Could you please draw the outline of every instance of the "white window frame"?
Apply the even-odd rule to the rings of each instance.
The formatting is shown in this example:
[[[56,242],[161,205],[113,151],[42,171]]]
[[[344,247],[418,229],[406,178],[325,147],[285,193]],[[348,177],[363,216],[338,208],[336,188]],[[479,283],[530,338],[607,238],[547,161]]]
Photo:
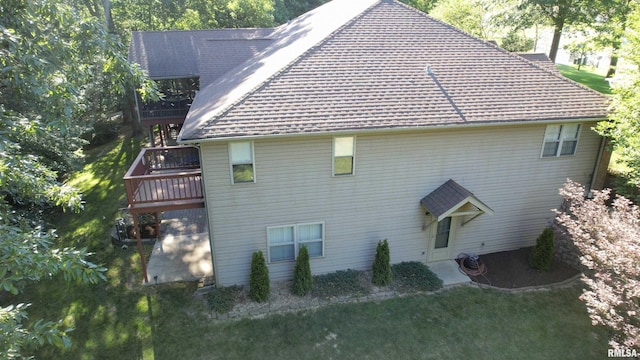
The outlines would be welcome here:
[[[325,255],[325,222],[308,222],[306,223],[300,223],[283,225],[273,226],[269,226],[266,228],[267,246],[267,263],[276,263],[296,260],[298,256],[300,247],[308,243],[321,242],[321,255],[310,255],[310,259],[319,258],[323,258]],[[293,228],[293,241],[292,243],[270,244],[269,234],[271,229],[286,228],[289,227]],[[299,240],[298,228],[301,226],[306,226],[309,225],[321,225],[322,238],[308,241],[303,241]],[[294,255],[293,259],[271,260],[271,246],[276,246],[289,245],[293,244],[294,248]]]
[[[582,129],[582,123],[564,123],[562,124],[550,124],[545,127],[545,132],[543,137],[543,141],[542,148],[540,154],[540,158],[556,158],[560,157],[573,156],[577,153],[578,145]],[[560,131],[557,140],[547,140],[547,133],[550,126],[560,126]],[[563,143],[566,141],[575,141],[575,145],[573,153],[569,154],[562,154]],[[558,145],[556,151],[554,155],[544,155],[545,147],[547,143],[556,143],[556,141]],[[566,136],[568,135],[567,126],[572,126],[574,125],[578,125],[577,133],[575,137],[567,138]]]
[[[228,143],[228,150],[230,171],[231,183],[234,184],[241,184],[256,183],[256,177],[255,154],[254,141],[235,141]],[[250,153],[251,157],[250,161],[234,161],[233,157],[232,148],[233,144],[239,144],[242,143],[248,143],[250,147]],[[235,181],[233,169],[234,165],[251,165],[253,173],[253,181],[245,181],[237,182]]]
[[[356,163],[356,136],[334,136],[332,142],[332,177],[346,177],[355,175]],[[336,158],[349,157],[347,156],[336,156],[336,143],[337,139],[341,139],[342,138],[351,138],[353,143],[352,150],[352,155],[350,156],[352,159],[352,164],[351,173],[336,174],[335,163],[336,165]]]

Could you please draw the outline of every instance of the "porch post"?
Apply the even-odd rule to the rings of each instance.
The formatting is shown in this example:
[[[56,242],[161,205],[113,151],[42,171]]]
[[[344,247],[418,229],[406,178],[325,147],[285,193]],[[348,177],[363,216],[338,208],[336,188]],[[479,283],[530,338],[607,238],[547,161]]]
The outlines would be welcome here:
[[[145,283],[149,283],[146,265],[141,241],[141,232],[139,228],[138,219],[138,213],[132,213],[133,223],[133,228],[136,236],[137,246],[138,251],[140,256],[141,265],[144,276]]]

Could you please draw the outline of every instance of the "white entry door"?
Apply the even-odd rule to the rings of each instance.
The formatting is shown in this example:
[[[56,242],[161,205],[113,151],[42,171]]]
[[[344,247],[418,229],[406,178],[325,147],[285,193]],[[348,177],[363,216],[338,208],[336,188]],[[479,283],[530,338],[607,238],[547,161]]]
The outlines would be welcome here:
[[[430,233],[429,249],[427,257],[427,261],[434,261],[447,260],[451,258],[450,253],[451,245],[453,238],[453,232],[455,220],[455,217],[447,217],[436,224],[432,225],[432,230]]]

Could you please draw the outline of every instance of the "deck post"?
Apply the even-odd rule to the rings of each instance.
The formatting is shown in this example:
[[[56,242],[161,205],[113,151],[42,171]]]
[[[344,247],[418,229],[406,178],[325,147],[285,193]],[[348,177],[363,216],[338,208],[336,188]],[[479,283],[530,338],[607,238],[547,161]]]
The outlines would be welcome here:
[[[138,213],[132,213],[133,223],[133,228],[136,236],[137,246],[138,252],[139,252],[142,269],[144,275],[144,279],[145,283],[148,283],[148,277],[144,255],[141,240],[141,232],[139,227],[138,218]]]
[[[155,225],[156,235],[157,240],[160,240],[161,236],[160,231],[160,224],[158,214],[158,212],[154,212]]]

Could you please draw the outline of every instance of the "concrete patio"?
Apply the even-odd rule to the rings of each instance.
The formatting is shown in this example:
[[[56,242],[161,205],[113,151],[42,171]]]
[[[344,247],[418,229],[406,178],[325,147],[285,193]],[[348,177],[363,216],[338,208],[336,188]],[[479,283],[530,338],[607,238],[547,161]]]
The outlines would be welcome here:
[[[455,260],[446,260],[430,263],[428,265],[429,269],[439,277],[443,282],[443,286],[448,286],[469,283],[471,282],[470,278],[460,272],[458,264]]]
[[[165,212],[161,224],[161,240],[155,242],[147,268],[149,285],[181,281],[197,281],[202,279],[211,282],[213,277],[213,268],[211,256],[205,210],[201,208],[193,209],[170,211]]]

